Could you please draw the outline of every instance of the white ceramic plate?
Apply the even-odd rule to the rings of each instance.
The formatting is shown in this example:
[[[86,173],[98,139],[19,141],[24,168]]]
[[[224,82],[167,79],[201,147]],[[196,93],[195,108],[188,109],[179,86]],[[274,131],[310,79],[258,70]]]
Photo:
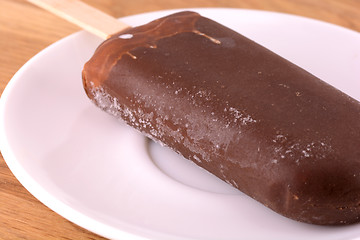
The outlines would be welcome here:
[[[341,227],[320,227],[296,222],[282,217],[228,186],[170,151],[155,144],[149,144],[144,137],[96,108],[86,97],[82,88],[81,74],[82,66],[89,58],[101,40],[83,31],[72,35],[48,47],[33,58],[21,68],[9,83],[1,98],[0,115],[1,151],[9,167],[24,186],[36,197],[50,208],[76,224],[106,237],[118,239],[264,239],[339,239],[339,240],[360,238],[360,225]],[[195,9],[200,13],[234,29],[285,57],[339,88],[355,98],[360,100],[360,34],[340,27],[317,21],[289,15],[259,11],[227,9]],[[126,23],[139,25],[175,11],[162,11],[123,18]]]

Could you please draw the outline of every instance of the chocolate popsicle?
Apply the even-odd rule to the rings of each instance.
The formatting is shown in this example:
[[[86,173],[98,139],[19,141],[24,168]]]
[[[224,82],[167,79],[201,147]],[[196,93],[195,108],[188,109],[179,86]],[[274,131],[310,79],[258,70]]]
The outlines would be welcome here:
[[[167,146],[276,212],[292,219],[313,224],[330,225],[350,224],[359,221],[360,211],[360,103],[297,66],[241,35],[213,21],[193,12],[180,12],[119,33],[102,43],[83,69],[83,84],[88,97],[99,107],[137,129],[152,139]]]

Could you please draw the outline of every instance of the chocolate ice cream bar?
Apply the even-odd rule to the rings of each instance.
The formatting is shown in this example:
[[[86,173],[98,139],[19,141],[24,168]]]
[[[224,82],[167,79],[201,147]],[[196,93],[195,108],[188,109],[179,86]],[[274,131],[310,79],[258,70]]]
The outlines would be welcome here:
[[[247,38],[213,21],[193,12],[180,12],[116,34],[99,46],[94,55],[86,64],[83,71],[83,83],[87,95],[96,105],[142,132],[149,137],[166,145],[203,168],[280,214],[299,221],[315,224],[330,225],[347,224],[359,221],[360,213],[360,103],[297,66]]]

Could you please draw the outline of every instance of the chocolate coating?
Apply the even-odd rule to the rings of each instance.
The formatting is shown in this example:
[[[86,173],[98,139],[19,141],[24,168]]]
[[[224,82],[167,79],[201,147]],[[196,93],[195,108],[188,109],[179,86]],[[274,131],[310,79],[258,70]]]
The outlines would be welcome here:
[[[146,25],[129,29],[114,36],[100,45],[83,70],[83,82],[87,95],[98,106],[154,139],[164,144],[278,213],[290,218],[307,223],[333,225],[353,223],[359,221],[360,213],[360,103],[297,66],[241,35],[211,20],[192,12],[181,12],[154,21]]]

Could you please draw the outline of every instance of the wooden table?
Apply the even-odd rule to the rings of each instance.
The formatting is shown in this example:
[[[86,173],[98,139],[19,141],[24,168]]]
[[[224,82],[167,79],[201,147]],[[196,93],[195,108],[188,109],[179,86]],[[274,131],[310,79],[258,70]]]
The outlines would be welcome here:
[[[16,71],[27,61],[41,50],[52,43],[78,30],[75,26],[32,5],[22,0],[0,0],[0,93],[2,93],[6,85]],[[230,0],[223,1],[213,0],[133,0],[129,1],[111,0],[84,0],[88,3],[116,17],[120,17],[144,12],[175,8],[198,7],[222,7],[260,9],[295,14],[317,19],[340,25],[360,32],[360,0],[323,0],[319,1],[307,0]],[[68,221],[46,207],[31,195],[17,180],[9,170],[2,156],[0,154],[0,239],[104,239]]]

